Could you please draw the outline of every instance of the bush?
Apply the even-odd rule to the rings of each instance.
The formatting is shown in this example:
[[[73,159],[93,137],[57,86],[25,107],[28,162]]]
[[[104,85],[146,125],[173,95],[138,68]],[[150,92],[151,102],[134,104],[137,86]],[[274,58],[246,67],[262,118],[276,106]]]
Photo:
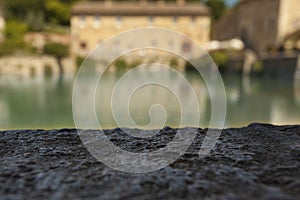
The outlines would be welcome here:
[[[130,68],[134,68],[142,64],[141,61],[135,61],[130,64]]]
[[[6,55],[14,53],[15,49],[15,45],[13,43],[13,45],[11,44],[7,41],[3,42],[0,44],[0,56]]]
[[[118,59],[115,63],[115,65],[118,71],[122,71],[127,69],[128,67],[128,66],[127,62],[123,59]]]
[[[12,54],[13,53],[17,50],[24,49],[26,46],[25,42],[23,41],[23,37],[26,32],[28,29],[27,25],[23,23],[16,21],[12,20],[14,21],[9,21],[6,23],[5,34],[5,41],[1,43],[0,48],[0,55]]]
[[[263,70],[263,66],[264,68],[263,63],[262,61],[256,61],[253,66],[253,71],[256,73],[261,73]]]
[[[55,57],[57,61],[58,66],[60,71],[60,75],[62,75],[64,72],[64,68],[62,62],[62,58],[67,57],[69,54],[69,47],[60,43],[46,43],[44,47],[44,54],[47,54]]]
[[[47,0],[46,2],[45,0],[46,16],[47,20],[53,24],[55,24],[68,25],[70,20],[70,6],[62,1],[54,0]]]
[[[18,42],[23,41],[23,37],[26,32],[27,32],[28,28],[26,24],[13,20],[12,21],[8,21],[6,24],[5,32],[5,36],[7,40],[17,41]]]
[[[228,54],[226,52],[222,52],[218,51],[219,52],[214,52],[211,54],[212,58],[216,64],[220,69],[223,69],[227,67],[228,66],[229,58]]]
[[[179,65],[178,60],[176,58],[172,58],[170,61],[170,66],[173,68],[177,68]]]
[[[78,70],[79,68],[83,62],[84,62],[85,58],[81,56],[77,56],[76,59],[76,65]]]
[[[44,52],[43,50],[44,54],[46,54],[51,55],[57,58],[61,58],[66,57],[69,55],[69,47],[60,43],[46,43],[44,47]]]

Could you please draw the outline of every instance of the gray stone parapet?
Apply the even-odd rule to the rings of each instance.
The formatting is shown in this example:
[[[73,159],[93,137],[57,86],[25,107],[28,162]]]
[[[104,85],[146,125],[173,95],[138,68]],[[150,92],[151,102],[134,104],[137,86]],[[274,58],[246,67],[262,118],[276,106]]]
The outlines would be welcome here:
[[[234,128],[223,130],[222,134],[213,150],[203,159],[199,159],[198,152],[206,133],[206,129],[192,129],[197,132],[197,136],[188,151],[174,163],[161,170],[145,174],[130,174],[112,170],[91,156],[82,143],[76,131],[71,129],[55,130],[29,130],[7,131],[0,132],[0,183],[0,199],[300,199],[300,126],[276,126],[264,124],[252,124],[247,127],[241,128]],[[123,149],[134,152],[149,152],[160,148],[170,141],[176,132],[176,129],[166,128],[152,138],[144,139],[135,139],[127,135],[120,129],[109,130],[105,131],[106,135],[116,145]],[[186,128],[181,131],[191,131],[192,128]]]

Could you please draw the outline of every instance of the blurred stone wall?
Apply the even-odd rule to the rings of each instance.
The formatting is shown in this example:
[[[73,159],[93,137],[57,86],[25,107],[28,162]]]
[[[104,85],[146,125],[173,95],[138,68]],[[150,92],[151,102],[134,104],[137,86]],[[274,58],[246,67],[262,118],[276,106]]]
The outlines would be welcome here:
[[[10,56],[6,57],[2,57],[0,60],[0,75],[13,75],[32,76],[39,75],[37,76],[51,75],[55,75],[59,74],[59,68],[57,62],[55,58],[50,56],[21,56],[23,57],[15,56]],[[70,58],[64,58],[63,61],[64,72],[67,74],[75,74],[76,70],[76,66],[74,62],[75,61]]]

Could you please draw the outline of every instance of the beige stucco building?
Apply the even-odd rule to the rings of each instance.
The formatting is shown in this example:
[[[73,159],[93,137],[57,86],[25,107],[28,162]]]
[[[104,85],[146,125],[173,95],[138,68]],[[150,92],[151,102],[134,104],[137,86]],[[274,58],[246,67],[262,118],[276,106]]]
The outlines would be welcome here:
[[[267,52],[268,50],[285,45],[291,35],[300,30],[300,17],[299,0],[242,0],[234,9],[230,11],[213,26],[213,39],[220,40],[226,40],[234,38],[241,38],[247,47],[252,49],[259,53]],[[297,45],[295,42],[293,45]]]
[[[166,1],[150,2],[143,0],[136,2],[113,2],[109,0],[104,1],[92,2],[82,2],[75,4],[72,9],[71,26],[72,50],[73,54],[84,56],[86,55],[101,42],[121,32],[137,28],[148,27],[160,27],[170,29],[181,32],[189,36],[193,39],[200,43],[207,43],[210,39],[210,31],[211,27],[210,12],[209,8],[202,4],[198,3],[188,3],[183,0],[177,0],[177,2],[164,2]],[[182,48],[186,50],[188,46],[184,41],[170,41],[170,43],[175,42],[179,42]],[[152,41],[158,43],[161,41]],[[116,44],[121,46],[123,44]]]

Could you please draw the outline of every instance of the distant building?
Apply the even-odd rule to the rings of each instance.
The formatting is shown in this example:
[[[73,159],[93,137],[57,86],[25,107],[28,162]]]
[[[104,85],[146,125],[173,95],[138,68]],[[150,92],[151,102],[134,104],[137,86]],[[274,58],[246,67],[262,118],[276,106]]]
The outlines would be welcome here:
[[[241,0],[241,2],[226,15],[218,21],[216,23],[213,27],[213,39],[218,40],[226,40],[234,38],[238,38],[242,39],[246,46],[254,50],[258,53],[266,52],[274,48],[278,48],[285,45],[288,45],[287,41],[292,37],[294,40],[294,36],[300,29],[300,19],[299,0]],[[292,44],[297,46],[297,43]],[[297,36],[300,36],[299,32]]]
[[[211,27],[210,12],[209,8],[202,4],[198,3],[187,3],[183,0],[177,0],[177,2],[164,2],[166,1],[150,2],[143,0],[136,2],[113,2],[109,0],[104,1],[94,2],[80,2],[74,5],[72,9],[71,26],[72,48],[73,54],[83,56],[96,47],[96,45],[114,35],[134,28],[151,27],[159,27],[166,28],[181,32],[189,36],[200,43],[204,43],[210,41],[210,31]],[[183,41],[169,41],[171,46],[175,42],[180,42],[183,49],[188,50],[188,45]],[[159,43],[159,41],[152,41],[155,43]],[[120,46],[123,44],[115,44]]]

